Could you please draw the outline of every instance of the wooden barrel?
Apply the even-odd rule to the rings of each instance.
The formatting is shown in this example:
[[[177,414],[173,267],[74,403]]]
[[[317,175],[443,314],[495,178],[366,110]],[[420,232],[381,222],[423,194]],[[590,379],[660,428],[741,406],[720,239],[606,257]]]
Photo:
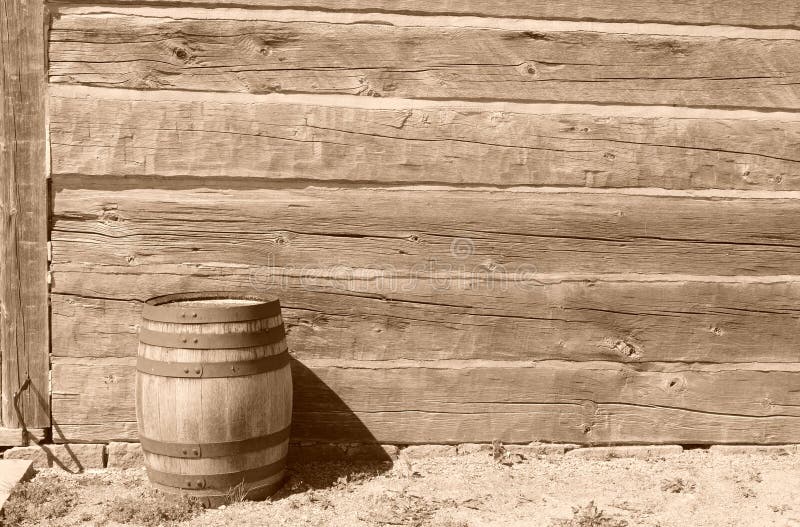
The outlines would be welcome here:
[[[136,393],[138,430],[150,482],[167,492],[191,494],[212,507],[237,498],[261,499],[272,494],[283,484],[292,410],[292,380],[279,301],[275,298],[215,292],[178,294],[150,299],[143,309],[138,351]]]

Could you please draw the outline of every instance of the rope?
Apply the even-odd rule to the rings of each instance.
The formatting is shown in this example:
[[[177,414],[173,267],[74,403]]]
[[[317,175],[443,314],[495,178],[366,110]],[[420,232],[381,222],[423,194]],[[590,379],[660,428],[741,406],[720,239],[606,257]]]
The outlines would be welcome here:
[[[13,406],[22,429],[22,439],[24,444],[28,445],[29,435],[22,412],[19,407],[19,397],[25,389],[26,390],[31,384],[31,379],[29,375],[27,375],[25,380],[19,388],[18,390],[13,393],[12,402],[13,400]]]

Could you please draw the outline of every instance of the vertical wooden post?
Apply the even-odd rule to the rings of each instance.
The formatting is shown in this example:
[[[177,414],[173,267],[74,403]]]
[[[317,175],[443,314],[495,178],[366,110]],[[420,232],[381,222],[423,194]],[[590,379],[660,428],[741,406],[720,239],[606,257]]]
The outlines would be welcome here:
[[[0,0],[0,95],[2,103],[0,122],[0,352],[2,359],[2,424],[8,428],[41,428],[50,426],[48,293],[47,278],[47,220],[48,205],[46,176],[44,7],[41,0]]]

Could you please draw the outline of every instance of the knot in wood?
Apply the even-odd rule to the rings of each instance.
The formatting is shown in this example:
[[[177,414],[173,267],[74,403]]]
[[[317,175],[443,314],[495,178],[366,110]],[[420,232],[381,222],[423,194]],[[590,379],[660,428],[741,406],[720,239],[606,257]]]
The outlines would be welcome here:
[[[520,73],[534,76],[538,76],[538,71],[536,63],[531,61],[520,64],[517,69]]]
[[[553,40],[553,37],[544,33],[529,31],[522,32],[522,36],[528,39],[542,41],[548,41]]]
[[[190,53],[185,49],[181,47],[173,48],[173,54],[179,59],[185,62],[187,62],[192,58]]]
[[[667,383],[667,390],[672,392],[676,392],[683,391],[685,388],[686,381],[681,377],[672,377]]]

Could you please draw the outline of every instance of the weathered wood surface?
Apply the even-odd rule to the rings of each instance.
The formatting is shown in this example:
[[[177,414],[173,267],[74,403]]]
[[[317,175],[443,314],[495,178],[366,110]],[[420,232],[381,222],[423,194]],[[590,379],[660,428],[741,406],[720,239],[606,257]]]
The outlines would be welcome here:
[[[45,160],[45,118],[43,6],[39,1],[0,0],[0,147],[0,353],[2,398],[0,423],[9,428],[41,428],[49,426],[48,336],[47,263],[47,219],[48,209]]]
[[[174,378],[140,371],[136,373],[136,413],[141,437],[158,442],[200,444],[200,452],[209,444],[256,439],[288,429],[292,420],[292,378],[289,364],[280,368],[251,375],[210,378]],[[282,442],[240,452],[228,451],[227,455],[186,459],[160,454],[143,444],[145,463],[148,469],[171,474],[212,476],[218,474],[240,474],[243,479],[245,472],[267,467],[286,458],[289,440],[287,436]],[[285,353],[286,341],[282,337],[278,342],[240,349],[227,349],[223,346],[212,349],[185,349],[149,344],[143,339],[138,348],[138,357],[162,363],[181,362],[204,365],[258,359]],[[229,337],[237,333],[260,332],[283,325],[280,314],[273,317],[226,322],[200,323],[190,317],[184,324],[143,318],[143,328],[173,336],[195,334]],[[183,493],[215,503],[223,502],[227,488],[210,481],[206,488],[183,489]],[[286,475],[282,469],[253,481],[242,482],[242,491],[252,494],[265,487],[274,487]],[[172,307],[174,317],[180,312],[179,303],[186,309],[222,307],[225,302],[204,301],[161,304],[165,308]],[[156,481],[160,488],[173,493],[181,491],[179,486]]]
[[[800,193],[800,183],[800,71],[800,31],[584,23],[590,20],[736,24],[777,28],[798,27],[798,6],[786,3],[770,11],[763,2],[658,6],[647,0],[613,11],[607,3],[445,2],[433,7],[414,1],[352,3],[251,1],[260,7],[349,9],[360,13],[232,9],[60,8],[51,33],[51,130],[54,179],[53,278],[53,435],[57,441],[135,440],[134,360],[141,302],[151,296],[185,290],[269,291],[282,298],[295,377],[293,439],[398,443],[543,440],[582,443],[789,443],[800,437],[800,373],[796,350],[800,264]],[[405,16],[421,13],[571,19],[585,22]],[[597,190],[590,187],[648,187],[634,190]]]
[[[113,190],[57,189],[54,206],[52,238],[54,269],[68,263],[99,262],[126,267],[133,273],[141,265],[219,262],[238,265],[319,269],[369,268],[408,272],[442,271],[466,275],[492,273],[662,273],[708,275],[787,275],[800,273],[800,202],[794,194],[772,193],[761,199],[707,195],[635,195],[604,191],[586,192],[442,189],[419,187],[412,189],[332,189],[326,188],[218,190],[161,190],[149,189]]]
[[[42,441],[45,437],[45,430],[40,428],[20,429],[0,428],[0,447],[15,446],[26,446],[35,441]]]
[[[757,443],[760,437],[773,438],[762,443],[778,444],[796,442],[798,434],[794,418],[748,418],[720,415],[710,419],[705,414],[677,409],[641,408],[610,404],[598,405],[596,415],[608,424],[589,441],[581,431],[585,418],[580,406],[552,404],[526,405],[525,411],[512,414],[490,413],[460,414],[428,412],[380,412],[355,415],[351,413],[295,413],[292,438],[336,442],[367,442],[376,439],[385,443],[461,443],[465,437],[502,437],[505,443],[521,443],[553,437],[558,441],[581,444],[657,444],[666,436],[674,443],[688,444]],[[64,425],[59,428],[62,432],[58,442],[96,441],[100,438],[117,438],[124,441],[136,441],[136,421],[110,421],[98,423]],[[377,437],[363,431],[378,430]]]
[[[83,273],[79,270],[56,272],[56,289],[76,294],[53,294],[53,356],[74,358],[135,357],[141,299],[172,291],[228,289],[269,291],[280,296],[292,351],[299,360],[335,359],[352,360],[541,360],[646,362],[714,362],[745,363],[796,362],[796,332],[800,282],[744,283],[682,280],[678,281],[576,280],[524,284],[435,280],[427,279],[391,281],[292,277],[277,270],[272,278],[257,268],[233,269],[223,266],[155,266],[135,271],[92,265]]]
[[[144,11],[125,14],[65,14],[53,20],[49,52],[51,82],[144,89],[161,88],[213,91],[345,94],[422,98],[619,103],[631,104],[800,109],[800,72],[796,69],[800,46],[796,31],[788,38],[740,38],[733,34],[698,36],[643,34],[632,24],[629,33],[592,31],[584,26],[571,30],[543,22],[493,27],[467,26],[443,18],[439,25],[418,26],[420,17],[395,16],[387,23],[334,14],[308,22],[268,12],[227,17],[225,11],[210,15],[221,19],[198,19],[196,15],[172,9],[162,12]],[[261,15],[272,20],[251,20]]]
[[[800,400],[795,387],[800,376],[796,364],[766,365],[626,365],[604,362],[580,363],[529,363],[417,362],[381,364],[336,360],[294,366],[295,390],[294,438],[310,440],[376,440],[382,442],[458,442],[467,437],[478,442],[499,439],[511,442],[538,440],[589,443],[643,442],[654,443],[696,442],[701,443],[787,443],[795,440],[800,432]],[[129,423],[135,420],[132,392],[134,375],[133,360],[57,359],[54,363],[53,418],[61,430],[73,430],[77,435],[65,435],[62,440],[81,440],[80,424],[101,424],[109,435],[92,439],[131,439]]]
[[[651,22],[685,24],[717,24],[760,27],[800,27],[800,6],[796,2],[783,0],[694,0],[690,2],[664,2],[656,0],[617,1],[597,0],[440,0],[433,2],[429,0],[293,0],[289,2],[282,0],[185,0],[112,0],[109,4],[180,4],[216,7],[221,6],[246,6],[291,9],[313,9],[356,12],[367,11],[435,15],[466,15],[539,19],[608,21],[621,22]],[[94,3],[87,0],[70,0],[73,4]]]
[[[54,422],[53,429],[53,441],[57,443],[94,442],[101,440],[100,438],[119,438],[119,440],[129,442],[138,441],[137,423],[134,421],[103,422],[98,422],[60,425]]]
[[[674,189],[739,189],[800,190],[800,116],[766,116],[752,112],[690,111],[675,114],[653,111],[651,116],[629,107],[603,108],[575,105],[495,105],[428,103],[407,103],[359,98],[271,97],[237,98],[228,101],[197,95],[54,87],[50,103],[50,125],[53,175],[121,176],[182,179],[199,177],[211,183],[217,178],[260,180],[307,180],[394,183],[435,183],[489,185],[537,185],[607,187],[656,187]]]
[[[280,269],[271,278],[257,268],[222,264],[142,265],[132,273],[130,267],[83,263],[57,268],[53,285],[64,294],[54,294],[54,416],[60,441],[134,439],[132,383],[135,328],[122,332],[125,321],[135,319],[142,299],[169,291],[264,288],[281,297],[287,319],[289,347],[303,364],[295,363],[294,438],[325,441],[452,442],[501,438],[506,441],[550,440],[589,443],[637,442],[782,443],[797,437],[796,364],[767,362],[795,359],[796,300],[800,284],[790,278],[759,282],[739,278],[695,280],[661,277],[549,280],[546,276],[533,287],[515,283],[504,292],[491,285],[423,279],[392,282],[389,289],[373,276],[298,276]],[[79,318],[95,318],[82,336],[72,322]],[[91,333],[106,334],[105,319],[111,325],[109,336],[90,341]],[[727,359],[740,364],[706,364]]]

